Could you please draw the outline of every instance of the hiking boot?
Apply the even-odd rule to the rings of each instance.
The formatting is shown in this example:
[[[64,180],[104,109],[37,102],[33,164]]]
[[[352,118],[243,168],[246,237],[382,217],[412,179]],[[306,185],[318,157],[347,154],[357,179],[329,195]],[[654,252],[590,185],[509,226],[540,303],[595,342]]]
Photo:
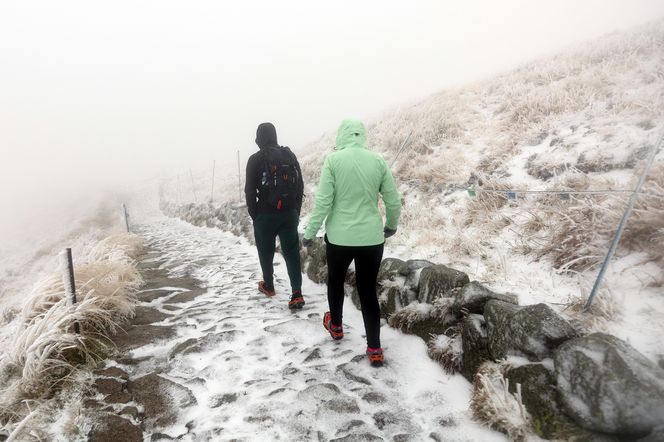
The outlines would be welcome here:
[[[344,335],[343,330],[341,325],[333,325],[331,322],[331,315],[329,311],[324,314],[323,322],[324,328],[329,332],[331,336],[334,340],[338,340],[342,339]]]
[[[288,308],[291,310],[300,309],[302,309],[305,303],[304,299],[300,290],[296,290],[295,292],[294,290],[291,299],[288,304]]]
[[[383,356],[383,352],[382,348],[375,348],[367,347],[366,353],[369,359],[371,366],[376,367],[382,367],[384,358]]]
[[[275,292],[273,288],[269,289],[266,285],[264,281],[260,281],[258,284],[258,290],[266,295],[266,296],[271,297],[275,296]]]

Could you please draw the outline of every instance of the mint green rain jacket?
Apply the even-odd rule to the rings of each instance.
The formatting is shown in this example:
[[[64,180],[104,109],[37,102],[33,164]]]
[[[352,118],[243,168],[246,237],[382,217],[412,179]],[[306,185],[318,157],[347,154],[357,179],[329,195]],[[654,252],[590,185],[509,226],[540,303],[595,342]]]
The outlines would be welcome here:
[[[400,196],[390,170],[382,156],[366,148],[366,135],[363,123],[357,120],[348,119],[343,121],[337,133],[336,144],[337,150],[326,157],[316,194],[314,209],[304,234],[305,239],[314,239],[324,219],[329,243],[344,246],[367,246],[384,243],[383,221],[378,206],[378,195],[381,194],[386,208],[386,227],[396,230],[401,206]]]

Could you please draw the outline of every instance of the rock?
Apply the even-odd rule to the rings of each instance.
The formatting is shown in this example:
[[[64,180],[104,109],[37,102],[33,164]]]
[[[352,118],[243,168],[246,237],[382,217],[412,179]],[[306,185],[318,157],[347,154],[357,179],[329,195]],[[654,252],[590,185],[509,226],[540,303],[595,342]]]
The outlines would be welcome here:
[[[238,395],[235,393],[225,393],[227,394],[216,395],[212,396],[209,400],[209,404],[208,404],[210,408],[216,408],[222,406],[220,405],[229,404],[237,401]]]
[[[182,356],[193,353],[199,353],[216,346],[223,342],[232,342],[238,334],[242,334],[240,330],[229,330],[216,333],[210,333],[201,337],[188,339],[174,346],[169,353],[168,358],[172,359],[178,356]]]
[[[104,401],[109,404],[125,404],[131,401],[132,397],[130,393],[124,392],[117,392],[109,395],[105,397]]]
[[[399,259],[395,258],[385,258],[381,263],[378,274],[377,279],[378,284],[380,284],[384,281],[394,281],[400,276],[405,278],[410,274],[409,269],[407,263]]]
[[[401,417],[394,413],[387,411],[381,411],[374,414],[373,418],[376,425],[381,431],[387,426],[397,424],[403,421]]]
[[[490,351],[494,359],[501,359],[510,354],[524,355],[532,360],[541,360],[549,356],[552,350],[564,342],[576,336],[576,332],[572,326],[545,304],[538,304],[521,307],[503,301],[491,300],[486,304],[484,314],[487,324]]]
[[[114,335],[112,339],[120,351],[126,351],[135,349],[143,346],[174,337],[176,333],[174,328],[167,326],[145,325],[139,325],[137,326],[128,326],[125,332],[121,331]]]
[[[367,402],[373,404],[381,404],[386,402],[386,398],[383,394],[376,392],[368,392],[362,396],[362,399]]]
[[[485,319],[482,315],[472,314],[462,321],[461,329],[462,345],[463,352],[461,373],[468,381],[473,382],[475,376],[481,364],[491,359],[486,323]]]
[[[427,260],[419,259],[415,259],[411,260],[407,260],[406,263],[408,267],[409,273],[406,282],[406,286],[412,289],[416,294],[419,290],[419,285],[421,273],[422,269],[428,267],[435,265],[435,264]]]
[[[92,399],[87,399],[83,401],[83,407],[85,408],[92,409],[101,407],[102,404],[96,400]]]
[[[308,258],[308,263],[306,268],[306,272],[310,279],[315,282],[320,284],[326,282],[327,278],[326,244],[322,238],[315,238],[313,241],[313,245],[307,249]]]
[[[531,416],[534,429],[539,436],[548,439],[557,438],[567,440],[565,428],[571,425],[568,418],[563,415],[557,403],[557,394],[554,376],[547,368],[540,364],[528,364],[507,370],[505,376],[509,381],[509,390],[512,394],[517,391],[516,384],[521,384],[522,401]]]
[[[164,427],[173,424],[176,420],[181,409],[196,404],[196,399],[188,388],[155,374],[150,374],[129,382],[128,387],[130,392],[138,403],[143,404],[145,418],[154,421],[154,425],[158,427]]]
[[[382,287],[378,293],[378,297],[380,308],[380,316],[386,319],[397,311],[401,306],[401,290],[398,286]]]
[[[351,301],[355,307],[359,310],[361,310],[361,302],[359,296],[359,294],[356,287],[347,285],[345,286],[346,290],[346,293],[349,293]]]
[[[345,424],[344,426],[337,431],[337,434],[343,433],[347,433],[351,431],[359,428],[363,428],[367,427],[367,425],[364,421],[357,419],[353,419]]]
[[[596,333],[571,340],[563,344],[554,353],[556,379],[562,407],[570,417],[581,426],[591,430],[634,437],[647,436],[653,429],[664,421],[664,371],[625,342],[613,336],[601,333]]]
[[[360,410],[355,400],[341,392],[335,384],[318,384],[310,386],[298,393],[298,399],[303,402],[313,403],[320,413],[328,413],[331,411],[337,413],[359,413]]]
[[[351,398],[335,398],[327,401],[325,405],[325,409],[333,412],[340,413],[359,413],[360,411],[356,401]]]
[[[328,442],[365,442],[384,441],[384,439],[378,436],[373,435],[369,433],[362,433],[360,434],[351,434],[343,437],[332,439]]]
[[[322,357],[321,352],[319,348],[315,348],[304,360],[303,363],[311,362],[311,361],[319,359]]]
[[[113,414],[103,414],[93,426],[92,430],[88,434],[88,441],[93,442],[143,442],[143,434],[140,428],[133,424],[128,420]]]
[[[454,291],[453,313],[458,314],[464,309],[471,313],[483,314],[485,305],[489,300],[493,299],[514,304],[518,304],[518,296],[509,294],[498,294],[493,292],[478,282],[473,281]]]
[[[120,382],[114,379],[100,378],[101,379],[96,379],[94,383],[94,387],[102,394],[107,395],[121,392],[123,389],[123,383]]]
[[[664,442],[664,425],[661,425],[653,430],[649,435],[645,437],[638,440],[638,442]]]
[[[120,411],[119,415],[129,416],[135,419],[138,418],[139,413],[137,408],[133,406],[126,406]]]
[[[206,293],[208,289],[200,288],[196,288],[191,290],[185,291],[173,296],[166,301],[170,304],[176,304],[189,302]]]
[[[451,289],[462,286],[469,283],[469,278],[465,273],[452,269],[443,265],[433,265],[422,269],[419,282],[418,299],[419,303],[431,303],[436,299],[444,295]]]
[[[117,378],[124,379],[122,380],[126,380],[130,377],[126,372],[118,367],[110,367],[103,369],[96,370],[92,373],[98,376]]]
[[[131,322],[134,325],[144,325],[162,321],[172,316],[171,315],[165,314],[154,308],[142,306],[135,306],[135,315]]]
[[[138,299],[143,302],[149,303],[153,301],[173,294],[173,290],[161,290],[157,289],[157,290],[142,291],[137,294]]]
[[[168,293],[173,293],[172,287],[183,290],[194,290],[200,288],[200,282],[195,279],[188,277],[183,278],[169,277],[166,271],[160,269],[157,274],[152,275],[147,279],[145,284],[141,287],[141,292],[139,292],[139,299],[141,299],[141,293],[156,290],[168,290]]]

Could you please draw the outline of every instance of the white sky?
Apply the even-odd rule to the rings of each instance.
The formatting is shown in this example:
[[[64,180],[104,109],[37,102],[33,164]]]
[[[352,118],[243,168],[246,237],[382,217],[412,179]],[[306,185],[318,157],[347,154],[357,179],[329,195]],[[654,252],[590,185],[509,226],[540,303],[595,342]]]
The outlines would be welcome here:
[[[62,190],[89,189],[150,176],[163,169],[184,171],[210,164],[213,159],[235,165],[235,151],[240,148],[243,159],[255,150],[255,126],[262,121],[273,121],[282,143],[297,149],[349,116],[365,118],[400,103],[514,67],[524,61],[618,29],[623,29],[664,16],[664,3],[660,0],[524,0],[406,1],[376,0],[323,2],[307,0],[256,1],[96,0],[1,0],[0,9],[0,236],[39,214],[38,208],[59,203]]]

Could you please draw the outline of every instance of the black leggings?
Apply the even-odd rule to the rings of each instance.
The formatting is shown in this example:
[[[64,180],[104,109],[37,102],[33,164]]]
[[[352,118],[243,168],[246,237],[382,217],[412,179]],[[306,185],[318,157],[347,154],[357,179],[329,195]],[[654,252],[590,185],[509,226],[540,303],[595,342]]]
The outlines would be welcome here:
[[[344,294],[344,283],[347,270],[351,262],[355,259],[355,269],[357,286],[366,334],[368,347],[380,348],[380,309],[376,293],[376,279],[382,259],[384,244],[369,246],[340,246],[329,243],[326,238],[326,253],[328,269],[328,284],[327,293],[332,325],[342,325]]]

